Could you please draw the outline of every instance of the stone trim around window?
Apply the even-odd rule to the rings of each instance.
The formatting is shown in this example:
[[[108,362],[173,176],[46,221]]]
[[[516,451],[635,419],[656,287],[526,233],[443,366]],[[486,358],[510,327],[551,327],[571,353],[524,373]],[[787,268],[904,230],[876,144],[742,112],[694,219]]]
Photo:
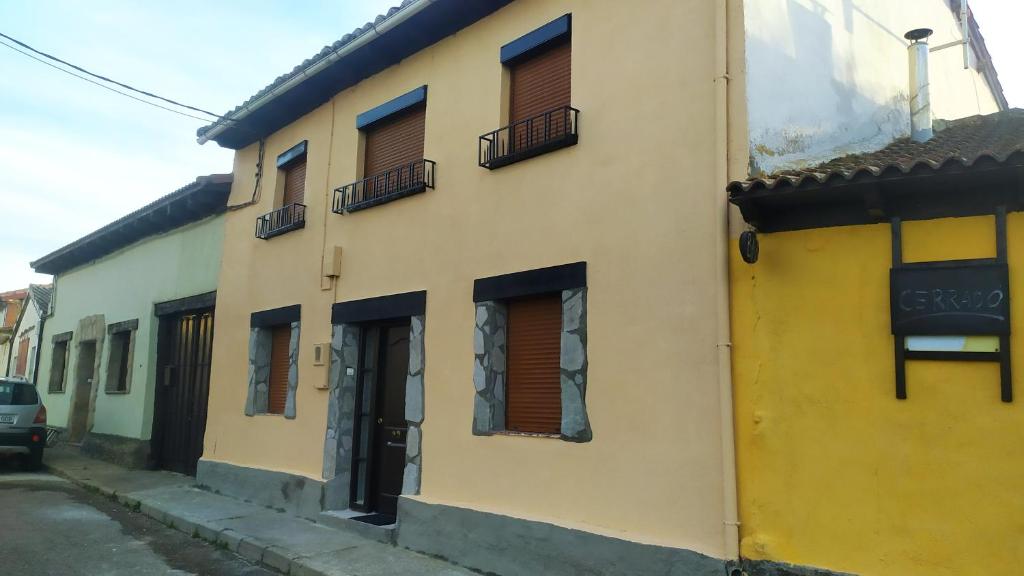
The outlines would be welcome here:
[[[506,379],[505,368],[507,333],[507,314],[504,303],[500,301],[477,302],[474,335],[474,364],[473,379],[475,391],[474,403],[473,434],[483,436],[505,432],[505,399]],[[585,403],[588,365],[587,354],[587,287],[561,290],[562,316],[560,371],[562,416],[560,438],[571,442],[588,442],[593,438]]]
[[[136,335],[139,319],[132,319],[107,325],[108,343],[108,349],[106,353],[106,371],[104,377],[104,393],[108,395],[126,395],[131,393]],[[116,388],[120,377],[121,353],[126,353],[128,357],[126,365],[125,388],[121,389]],[[113,344],[116,342],[114,335],[128,332],[128,346],[126,351],[123,351]]]
[[[272,326],[253,326],[250,328],[249,349],[248,392],[244,411],[246,416],[253,416],[267,413],[269,401],[269,385]],[[298,357],[301,322],[295,321],[290,323],[289,361],[288,384],[284,417],[293,420],[296,416],[296,395],[298,380]]]

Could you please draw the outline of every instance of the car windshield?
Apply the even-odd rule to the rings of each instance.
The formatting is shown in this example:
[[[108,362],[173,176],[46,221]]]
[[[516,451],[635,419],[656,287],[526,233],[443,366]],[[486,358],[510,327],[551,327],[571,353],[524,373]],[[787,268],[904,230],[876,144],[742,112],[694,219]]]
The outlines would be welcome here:
[[[33,405],[38,402],[38,398],[34,386],[25,383],[7,382],[0,381],[0,405]]]

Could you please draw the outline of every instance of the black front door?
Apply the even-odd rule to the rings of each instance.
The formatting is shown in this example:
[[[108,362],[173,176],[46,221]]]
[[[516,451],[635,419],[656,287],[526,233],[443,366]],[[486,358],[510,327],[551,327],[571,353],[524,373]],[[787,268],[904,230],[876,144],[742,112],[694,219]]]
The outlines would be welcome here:
[[[198,460],[202,455],[206,422],[213,336],[213,309],[208,309],[161,317],[158,340],[157,379],[157,392],[155,400],[153,450],[157,465],[163,469],[191,475],[195,474]]]
[[[407,425],[405,418],[405,390],[409,359],[409,321],[364,326],[362,333],[362,341],[358,408],[351,501],[353,509],[393,516],[397,514],[397,502],[402,488],[405,460]]]

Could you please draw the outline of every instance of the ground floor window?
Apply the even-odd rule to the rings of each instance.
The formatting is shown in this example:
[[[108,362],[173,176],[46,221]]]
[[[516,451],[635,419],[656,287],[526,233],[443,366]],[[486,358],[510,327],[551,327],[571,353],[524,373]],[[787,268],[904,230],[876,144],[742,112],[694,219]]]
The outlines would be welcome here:
[[[507,319],[507,342],[506,367],[507,377],[506,400],[506,429],[510,431],[559,435],[561,430],[560,338],[562,325],[561,294],[555,294],[511,300],[506,303]]]
[[[254,313],[251,318],[249,345],[249,366],[248,391],[245,409],[245,415],[270,414],[282,415],[292,420],[296,415],[296,393],[298,378],[298,354],[300,330],[300,306],[296,305]]]
[[[135,333],[138,327],[138,319],[108,325],[109,340],[105,392],[109,394],[124,394],[130,392],[131,373]]]
[[[587,373],[586,267],[584,262],[481,279],[474,283],[474,299],[476,303],[473,382],[475,390],[473,434],[518,433],[547,435],[578,442],[589,441],[592,436],[585,404]]]

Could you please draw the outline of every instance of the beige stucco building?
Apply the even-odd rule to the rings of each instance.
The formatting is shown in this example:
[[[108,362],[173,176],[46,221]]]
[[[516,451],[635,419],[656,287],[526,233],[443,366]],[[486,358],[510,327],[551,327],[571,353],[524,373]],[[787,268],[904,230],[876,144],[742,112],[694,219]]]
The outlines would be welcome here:
[[[872,80],[852,74],[841,92],[865,94],[854,109],[818,97],[783,118],[770,115],[769,80],[815,90],[844,70],[866,71],[883,61],[906,62],[906,44],[875,45],[884,34],[857,19],[844,33],[815,37],[815,59],[828,49],[836,61],[833,67],[803,66],[803,49],[786,60],[752,42],[768,33],[796,39],[836,25],[841,3],[778,3],[754,0],[609,2],[413,0],[322,51],[199,134],[236,152],[219,285],[208,425],[197,481],[216,490],[378,536],[477,569],[497,573],[722,574],[739,555],[728,300],[728,224],[725,186],[781,154],[772,139],[782,123],[805,121],[807,133],[785,143],[788,162],[840,147],[862,108],[898,115],[906,99],[906,76]],[[999,107],[998,89],[987,88],[947,106],[952,113],[966,115]],[[887,27],[901,27],[913,17],[879,0],[862,8]],[[984,66],[964,70],[954,63],[943,69],[951,85],[988,83]],[[955,12],[936,0],[928,17],[955,29]],[[867,43],[875,50],[866,62],[850,56]],[[839,124],[822,121],[830,109],[849,116]],[[845,142],[851,150],[874,145],[869,140]],[[908,132],[897,116],[888,130]]]

